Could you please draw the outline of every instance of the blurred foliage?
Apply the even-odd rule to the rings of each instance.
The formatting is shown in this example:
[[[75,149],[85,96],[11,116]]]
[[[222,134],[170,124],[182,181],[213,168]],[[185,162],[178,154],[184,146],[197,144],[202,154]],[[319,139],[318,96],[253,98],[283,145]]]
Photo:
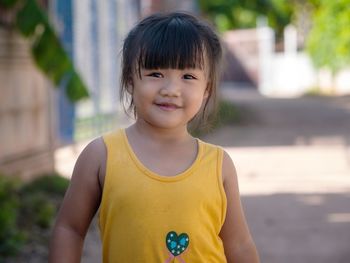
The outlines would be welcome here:
[[[35,0],[0,0],[1,13],[6,14],[13,13],[15,18],[11,25],[21,33],[24,37],[28,38],[31,44],[31,49],[32,55],[36,64],[56,86],[64,85],[67,96],[71,101],[77,101],[88,96],[87,88],[76,71],[71,60],[65,51],[53,28],[50,24],[46,13],[38,4]],[[2,25],[7,25],[2,20]]]
[[[6,8],[8,8],[12,7],[16,4],[18,0],[1,0],[0,3],[0,5]]]
[[[262,16],[267,17],[269,25],[275,29],[279,33],[283,32],[283,28],[290,23],[293,9],[293,6],[290,1],[278,0],[199,0],[199,4],[201,11],[212,19],[220,31],[225,31],[230,29],[245,28],[251,28],[256,27],[257,19]]]
[[[316,67],[320,68],[323,67],[327,67],[335,73],[342,68],[350,64],[350,32],[349,28],[350,22],[350,0],[339,0],[335,1],[321,0],[320,4],[316,10],[313,21],[313,25],[308,39],[307,48]]]
[[[208,117],[208,123],[204,123],[206,124],[196,122],[191,124],[189,129],[191,134],[196,137],[200,137],[210,133],[212,131],[221,127],[225,125],[230,125],[241,122],[243,118],[242,113],[233,103],[224,100],[220,100],[217,110],[211,113]]]
[[[307,6],[310,7],[318,6],[321,0],[293,0],[289,1],[281,0],[199,0],[199,5],[202,13],[211,19],[221,32],[232,29],[247,28],[253,28],[257,26],[257,20],[261,17],[266,17],[267,19],[268,25],[274,29],[278,38],[282,37],[285,26],[293,22],[293,20],[297,19],[297,14]]]
[[[16,256],[23,248],[29,244],[33,247],[30,251],[35,250],[35,246],[46,245],[49,237],[49,230],[52,225],[55,216],[69,183],[68,180],[56,174],[41,176],[28,183],[24,183],[16,179],[0,175],[0,263],[7,258]]]
[[[62,177],[57,174],[52,174],[50,175],[42,176],[23,186],[22,191],[21,189],[22,194],[40,193],[58,196],[63,196],[68,186],[69,182],[68,180]]]
[[[242,116],[241,117],[240,112],[238,108],[231,102],[223,100],[221,100],[219,104],[218,110],[216,114],[217,117],[214,120],[213,127],[220,127],[226,125],[231,125],[240,121]]]
[[[8,178],[0,175],[0,262],[6,257],[15,255],[20,249],[24,242],[24,235],[22,231],[18,229],[17,225],[18,223],[20,203],[19,192],[19,185],[17,181],[11,180]]]
[[[306,91],[303,95],[307,97],[329,97],[335,94],[332,92],[332,88],[326,89],[322,89],[318,86],[314,86],[316,87],[312,87]]]

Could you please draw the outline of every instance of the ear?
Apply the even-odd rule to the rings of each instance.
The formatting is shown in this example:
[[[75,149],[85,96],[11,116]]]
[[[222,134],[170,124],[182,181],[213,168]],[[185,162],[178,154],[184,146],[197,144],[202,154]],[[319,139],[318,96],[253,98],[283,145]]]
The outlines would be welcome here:
[[[209,95],[209,84],[208,84],[204,92],[203,99],[204,100],[208,99]]]
[[[133,90],[134,86],[133,88],[133,82],[132,78],[130,78],[127,83],[127,87],[126,88],[127,92],[131,95],[133,94]]]
[[[204,93],[203,99],[207,99],[209,96],[209,92],[207,88]]]

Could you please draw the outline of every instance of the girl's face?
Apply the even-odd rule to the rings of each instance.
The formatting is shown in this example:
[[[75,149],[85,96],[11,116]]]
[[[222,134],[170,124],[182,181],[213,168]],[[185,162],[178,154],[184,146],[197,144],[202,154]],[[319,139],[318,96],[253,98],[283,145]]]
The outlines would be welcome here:
[[[208,83],[206,71],[201,69],[151,69],[140,69],[141,76],[134,74],[131,87],[132,89],[132,95],[134,102],[137,115],[137,121],[143,121],[158,128],[168,129],[173,128],[186,127],[188,122],[197,114],[201,107],[204,100],[208,97],[207,86]]]

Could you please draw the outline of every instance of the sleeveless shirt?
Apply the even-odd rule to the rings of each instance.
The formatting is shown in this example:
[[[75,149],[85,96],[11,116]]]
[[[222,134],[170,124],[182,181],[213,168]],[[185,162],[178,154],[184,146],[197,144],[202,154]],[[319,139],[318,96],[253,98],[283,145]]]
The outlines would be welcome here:
[[[133,151],[128,141],[125,130],[119,130],[103,136],[107,151],[106,173],[99,215],[99,219],[104,263],[168,263],[172,262],[189,263],[227,263],[222,242],[219,236],[220,231],[225,219],[227,201],[223,186],[221,171],[222,167],[223,151],[220,147],[209,144],[197,139],[198,151],[196,159],[186,171],[174,176],[162,176],[153,172],[143,165]]]

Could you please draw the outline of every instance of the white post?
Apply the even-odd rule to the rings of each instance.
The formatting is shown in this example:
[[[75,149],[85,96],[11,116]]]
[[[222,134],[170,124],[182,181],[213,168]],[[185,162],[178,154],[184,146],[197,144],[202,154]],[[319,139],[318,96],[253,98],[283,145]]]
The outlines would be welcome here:
[[[73,12],[74,22],[73,26],[74,34],[74,39],[73,43],[74,51],[74,61],[77,68],[81,76],[89,89],[90,96],[94,96],[93,95],[96,81],[92,63],[93,57],[93,47],[91,41],[92,37],[91,34],[90,25],[92,24],[91,7],[91,0],[73,0]],[[77,113],[77,117],[83,117],[92,115],[94,111],[93,109],[92,98],[90,97],[89,100],[78,102],[76,107]]]
[[[265,17],[259,17],[257,25],[258,42],[259,58],[259,75],[258,86],[260,93],[268,96],[273,88],[272,81],[272,62],[274,51],[274,33],[272,29],[267,26],[267,22]]]
[[[288,25],[284,30],[284,55],[283,57],[285,77],[285,82],[279,86],[280,92],[286,96],[294,96],[300,94],[300,79],[299,70],[297,62],[297,32],[296,28],[292,25]]]
[[[289,25],[285,28],[284,33],[284,50],[286,55],[296,55],[297,53],[297,32],[296,28],[292,25]]]

